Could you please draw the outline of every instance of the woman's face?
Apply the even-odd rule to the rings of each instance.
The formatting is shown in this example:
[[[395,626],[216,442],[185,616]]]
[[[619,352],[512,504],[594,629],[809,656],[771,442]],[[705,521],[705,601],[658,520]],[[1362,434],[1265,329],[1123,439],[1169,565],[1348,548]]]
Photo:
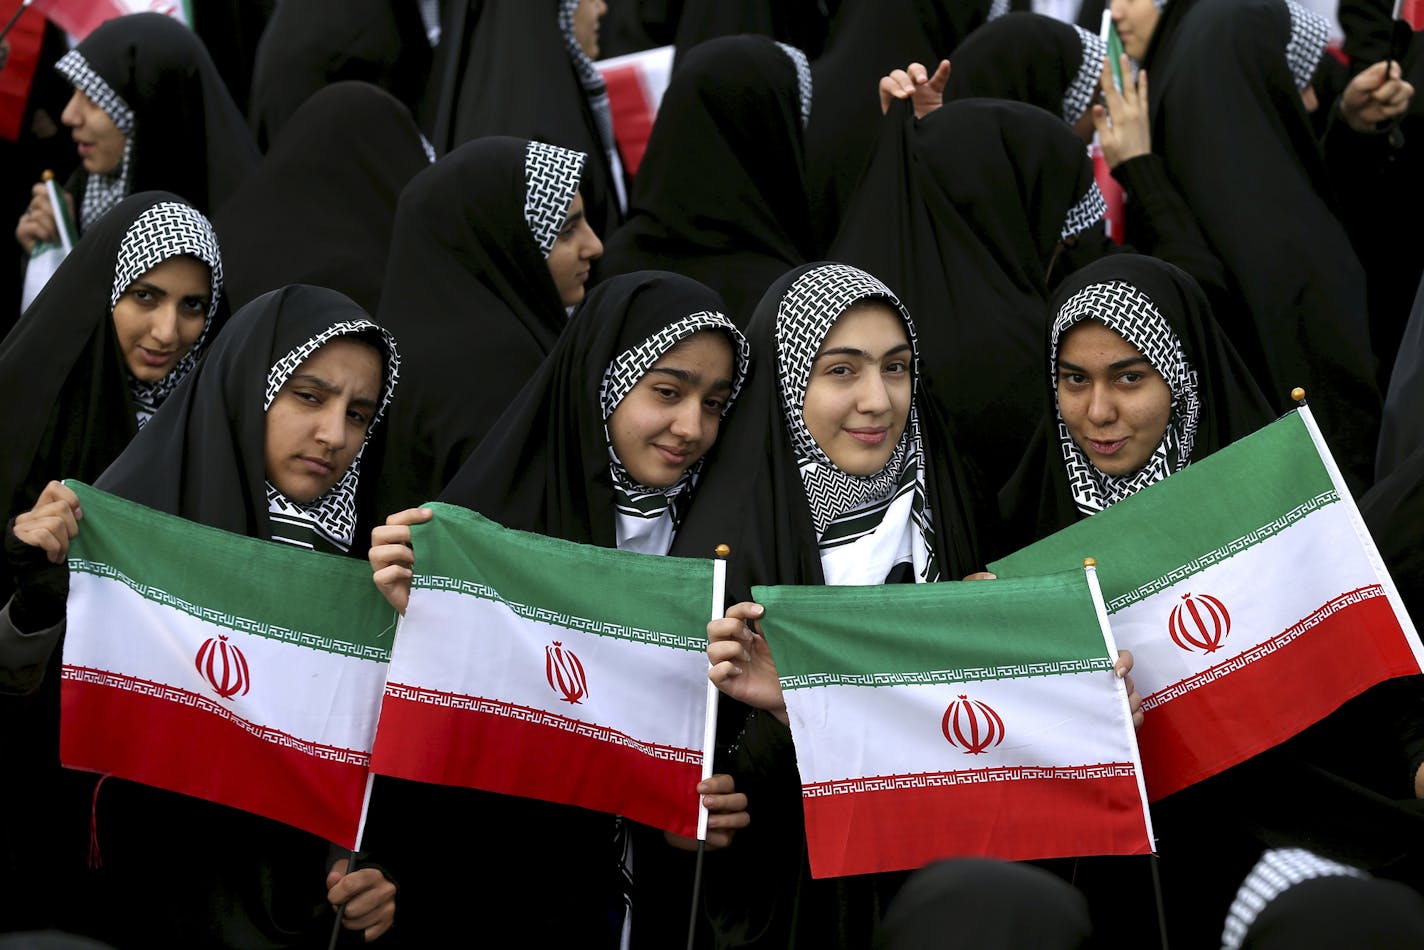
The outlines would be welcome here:
[[[600,53],[598,37],[600,20],[607,13],[607,4],[602,0],[579,0],[574,15],[574,31],[576,41],[585,54],[591,59],[597,59]]]
[[[720,428],[721,416],[734,383],[733,349],[724,334],[713,330],[695,333],[666,351],[631,389],[609,416],[607,427],[614,451],[634,481],[652,488],[666,488],[675,484],[714,445]]]
[[[585,216],[582,196],[576,193],[565,221],[547,258],[548,268],[563,305],[567,307],[575,306],[583,300],[592,262],[602,255],[603,246]]]
[[[1145,56],[1161,14],[1154,0],[1110,0],[1110,15],[1116,27],[1126,53],[1135,60],[1141,61]]]
[[[265,467],[267,480],[288,498],[300,503],[311,503],[341,480],[360,450],[379,405],[382,376],[382,356],[374,346],[354,338],[340,337],[330,340],[298,366],[273,399],[265,417]]]
[[[1058,409],[1072,439],[1099,471],[1112,476],[1126,476],[1145,466],[1165,434],[1171,413],[1172,394],[1165,380],[1140,352],[1116,332],[1096,321],[1086,320],[1069,329],[1060,342],[1057,370]]]
[[[123,291],[111,312],[121,353],[131,376],[143,382],[157,382],[167,375],[192,348],[202,333],[211,301],[211,274],[207,265],[193,257],[177,256],[162,262],[139,277]]]
[[[127,137],[114,123],[111,117],[82,91],[75,89],[68,103],[61,114],[61,121],[71,129],[83,167],[89,174],[113,174],[119,167],[123,158]]]
[[[912,362],[913,355],[905,323],[891,307],[880,302],[854,306],[839,317],[824,339],[812,366],[803,405],[803,418],[809,432],[834,465],[851,475],[868,476],[880,472],[887,464],[906,427],[913,395]]]

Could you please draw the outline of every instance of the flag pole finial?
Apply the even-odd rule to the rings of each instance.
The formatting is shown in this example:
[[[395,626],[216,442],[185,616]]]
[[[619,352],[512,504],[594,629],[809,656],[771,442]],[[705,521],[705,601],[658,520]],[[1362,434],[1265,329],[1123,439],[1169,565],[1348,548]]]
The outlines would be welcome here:
[[[42,181],[50,181],[54,179],[54,172],[50,169],[45,169],[42,173]]]
[[[1306,394],[1304,389],[1300,387],[1292,388],[1290,395],[1291,399],[1301,404],[1305,403]]]
[[[1083,565],[1085,568],[1092,567],[1096,567],[1097,562],[1095,558],[1091,557],[1085,557],[1083,561]]]
[[[730,554],[730,547],[724,543],[716,546],[713,553],[719,558],[726,559]]]

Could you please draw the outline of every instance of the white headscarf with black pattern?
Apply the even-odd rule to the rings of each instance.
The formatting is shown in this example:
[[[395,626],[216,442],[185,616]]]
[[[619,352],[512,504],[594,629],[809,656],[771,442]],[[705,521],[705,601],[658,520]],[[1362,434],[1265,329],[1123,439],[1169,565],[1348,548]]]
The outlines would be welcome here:
[[[588,99],[595,121],[601,145],[608,156],[620,209],[626,212],[627,204],[621,161],[617,150],[611,105],[605,83],[600,72],[578,42],[574,23],[575,13],[582,0],[561,0],[559,11],[559,27],[564,39],[566,49]]]
[[[328,546],[345,553],[354,541],[357,517],[356,498],[362,455],[377,424],[386,412],[398,381],[400,361],[394,339],[370,320],[358,319],[333,325],[294,349],[273,364],[269,372],[262,411],[267,412],[278,393],[301,364],[327,342],[335,337],[374,332],[384,338],[386,356],[385,377],[378,407],[367,429],[365,441],[339,482],[309,504],[290,499],[268,481],[266,487],[272,540],[308,548]]]
[[[587,157],[585,153],[530,140],[525,151],[525,190],[524,215],[528,227],[543,255],[547,259],[567,218],[570,207],[578,191]]]
[[[1096,181],[1092,181],[1089,188],[1074,206],[1068,210],[1060,236],[1061,240],[1066,240],[1091,228],[1104,218],[1107,212],[1106,202]]]
[[[1120,280],[1086,286],[1066,301],[1055,316],[1051,337],[1050,382],[1054,395],[1058,437],[1073,499],[1080,513],[1092,515],[1189,465],[1200,415],[1198,375],[1188,361],[1180,339],[1153,302],[1136,287]],[[1170,417],[1163,437],[1144,466],[1127,476],[1110,476],[1095,468],[1069,434],[1057,398],[1059,341],[1070,328],[1090,318],[1104,324],[1138,350],[1165,380],[1172,397]]]
[[[907,311],[889,288],[870,274],[845,264],[829,264],[806,271],[790,286],[780,302],[776,320],[777,359],[783,414],[790,435],[821,554],[826,584],[853,583],[843,578],[843,562],[856,561],[855,571],[864,570],[867,559],[882,562],[869,565],[869,576],[881,582],[905,553],[902,541],[908,531],[918,536],[920,542],[908,544],[916,581],[937,580],[932,524],[925,485],[925,458],[913,393],[918,389],[918,349],[914,326]],[[805,423],[803,409],[813,362],[832,326],[851,307],[864,301],[880,301],[892,307],[903,319],[912,349],[912,400],[906,427],[885,467],[871,476],[855,476],[837,467],[815,440]],[[835,551],[853,546],[859,551],[853,558],[837,557]],[[909,517],[894,523],[906,503]]]
[[[1285,49],[1286,60],[1297,90],[1302,90],[1311,82],[1325,52],[1330,36],[1330,24],[1324,17],[1305,8],[1293,0],[1285,0],[1290,19],[1290,36]]]
[[[91,174],[87,176],[86,188],[80,206],[79,225],[81,233],[127,196],[130,189],[131,159],[134,140],[134,111],[90,65],[81,53],[76,49],[68,52],[56,62],[55,69],[76,89],[82,92],[107,114],[118,130],[126,136],[123,157],[117,169],[110,173]]]
[[[808,126],[813,102],[813,78],[808,59],[805,53],[797,47],[781,42],[776,42],[777,46],[789,57],[795,69],[797,77],[801,123],[803,130]]]
[[[124,235],[117,258],[110,298],[110,314],[122,295],[138,279],[154,267],[174,257],[187,255],[206,263],[210,272],[210,296],[203,329],[194,344],[166,375],[156,382],[148,383],[129,375],[130,390],[135,406],[138,427],[142,428],[197,362],[205,344],[222,293],[223,275],[220,252],[215,232],[207,218],[190,205],[176,202],[161,202],[151,206],[136,218]]]
[[[649,487],[634,480],[615,452],[607,427],[608,420],[621,402],[658,360],[676,344],[697,332],[719,330],[726,334],[734,350],[734,381],[722,410],[722,417],[729,411],[745,380],[749,364],[750,348],[746,338],[725,315],[714,311],[700,311],[682,318],[617,356],[607,367],[601,386],[600,398],[613,485],[617,545],[619,549],[659,555],[667,554],[681,519],[681,511],[705,459],[688,468],[674,485],[664,488]]]
[[[1082,45],[1082,55],[1077,72],[1064,94],[1061,110],[1062,118],[1071,125],[1076,125],[1091,105],[1098,86],[1102,61],[1106,54],[1106,44],[1101,37],[1075,25],[1070,24],[1077,34]]]

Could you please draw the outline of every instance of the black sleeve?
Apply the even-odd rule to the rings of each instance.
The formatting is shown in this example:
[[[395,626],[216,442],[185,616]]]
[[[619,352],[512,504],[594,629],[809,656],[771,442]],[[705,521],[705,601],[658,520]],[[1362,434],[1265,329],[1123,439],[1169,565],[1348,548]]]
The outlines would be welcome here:
[[[1111,173],[1129,194],[1125,209],[1127,238],[1141,251],[1172,263],[1186,271],[1211,295],[1227,287],[1225,268],[1204,233],[1196,216],[1171,178],[1161,157],[1153,152],[1120,163]]]

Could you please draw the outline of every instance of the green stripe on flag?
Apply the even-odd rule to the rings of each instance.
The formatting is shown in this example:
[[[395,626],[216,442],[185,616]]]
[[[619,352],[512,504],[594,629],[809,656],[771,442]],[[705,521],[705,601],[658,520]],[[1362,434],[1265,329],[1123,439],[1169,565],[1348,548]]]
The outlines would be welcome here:
[[[412,526],[412,545],[417,553],[413,589],[448,590],[505,604],[522,617],[590,633],[697,652],[706,650],[706,629],[711,607],[712,565],[710,560],[650,556],[565,541],[505,528],[463,507],[432,502],[435,517],[428,524]]]
[[[767,609],[761,622],[785,690],[839,683],[874,686],[1019,678],[1110,669],[1112,665],[1082,569],[1029,578],[913,585],[754,587],[753,598]]]
[[[989,570],[1006,579],[1062,570],[1086,556],[1097,557],[1100,582],[1110,611],[1116,611],[1274,536],[1309,515],[1340,500],[1299,413],[1293,412],[1163,481],[989,566]],[[1263,460],[1273,472],[1289,472],[1289,477],[1262,477]],[[1242,525],[1255,526],[1243,534]]]
[[[84,515],[69,550],[70,571],[104,577],[122,583],[144,598],[220,626],[324,651],[387,663],[393,638],[394,612],[374,586],[368,563],[246,537],[163,513],[70,480],[65,482],[79,497]]]

